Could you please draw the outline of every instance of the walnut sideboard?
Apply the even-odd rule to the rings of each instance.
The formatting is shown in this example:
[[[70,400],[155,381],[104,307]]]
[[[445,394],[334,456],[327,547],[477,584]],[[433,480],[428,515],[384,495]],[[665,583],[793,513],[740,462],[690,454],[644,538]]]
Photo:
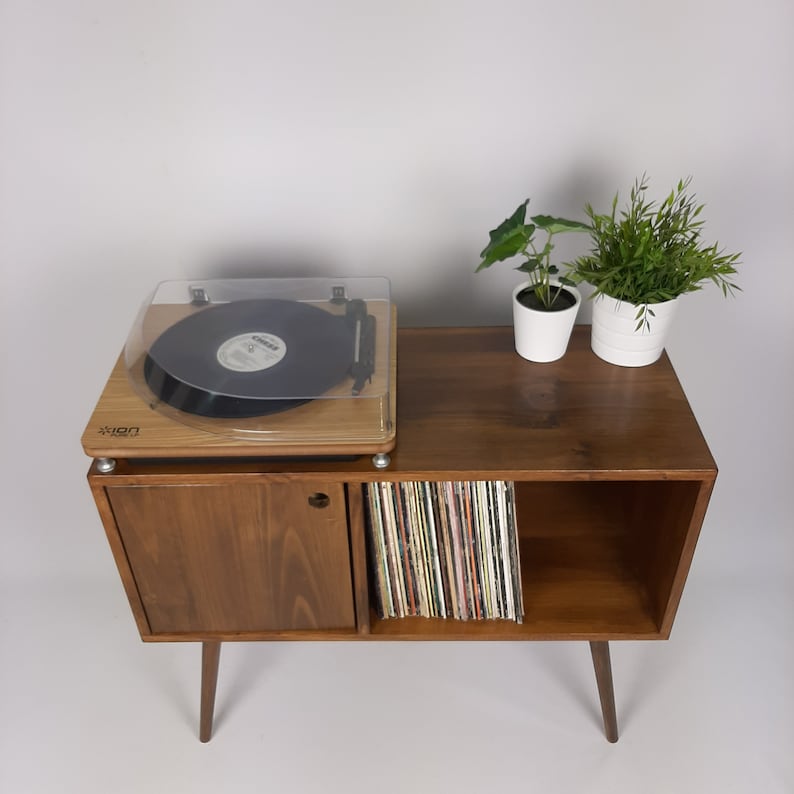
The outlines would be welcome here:
[[[398,334],[396,445],[387,468],[376,469],[369,456],[332,458],[265,458],[256,443],[187,450],[172,442],[168,448],[129,453],[123,439],[132,429],[83,435],[84,449],[95,458],[87,477],[141,637],[146,642],[202,642],[200,740],[210,739],[221,644],[228,641],[343,640],[579,640],[590,644],[607,739],[617,741],[618,733],[610,661],[609,641],[669,638],[716,475],[716,466],[666,354],[654,365],[635,369],[613,366],[598,359],[589,349],[589,327],[578,326],[564,359],[548,364],[527,363],[514,352],[511,328],[401,329]],[[380,619],[373,607],[373,586],[368,563],[363,486],[367,482],[508,480],[514,483],[525,617],[523,623],[412,617]]]

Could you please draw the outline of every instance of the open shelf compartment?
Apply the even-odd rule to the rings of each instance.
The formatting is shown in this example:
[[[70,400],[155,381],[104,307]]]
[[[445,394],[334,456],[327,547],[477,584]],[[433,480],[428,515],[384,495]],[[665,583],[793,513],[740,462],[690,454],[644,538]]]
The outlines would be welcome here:
[[[703,483],[697,480],[515,482],[516,514],[525,616],[522,624],[506,620],[463,620],[415,617],[379,619],[372,610],[369,629],[374,637],[401,639],[663,639],[668,635],[690,559],[699,522],[692,520]]]

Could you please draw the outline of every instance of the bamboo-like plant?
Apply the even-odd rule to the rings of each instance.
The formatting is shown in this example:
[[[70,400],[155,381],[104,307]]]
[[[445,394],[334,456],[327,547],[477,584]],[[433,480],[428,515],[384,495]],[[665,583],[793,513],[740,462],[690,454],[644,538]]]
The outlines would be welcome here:
[[[599,214],[587,203],[586,212],[591,221],[590,234],[593,247],[590,253],[575,260],[571,278],[578,283],[585,281],[596,287],[591,298],[602,294],[637,306],[637,330],[650,328],[650,318],[654,316],[652,305],[671,300],[683,294],[701,289],[708,280],[715,283],[726,296],[740,289],[733,281],[740,254],[725,254],[717,244],[706,244],[700,239],[704,221],[699,217],[705,205],[699,204],[689,192],[691,177],[680,181],[661,204],[647,198],[648,178],[644,175],[633,184],[627,206],[618,213],[618,194],[614,197],[610,214]]]
[[[552,312],[557,308],[555,304],[563,285],[573,286],[574,282],[565,274],[561,274],[557,266],[551,264],[550,257],[554,247],[552,240],[556,234],[574,231],[589,231],[590,227],[585,223],[544,215],[531,216],[530,222],[526,223],[527,198],[514,213],[495,229],[489,232],[490,241],[480,255],[482,260],[475,272],[479,272],[497,262],[506,260],[520,254],[524,256],[524,261],[514,269],[528,274],[529,288],[534,290],[540,308]],[[534,237],[536,230],[546,231],[546,239],[542,248],[538,249]],[[559,285],[552,284],[552,276],[556,277]]]

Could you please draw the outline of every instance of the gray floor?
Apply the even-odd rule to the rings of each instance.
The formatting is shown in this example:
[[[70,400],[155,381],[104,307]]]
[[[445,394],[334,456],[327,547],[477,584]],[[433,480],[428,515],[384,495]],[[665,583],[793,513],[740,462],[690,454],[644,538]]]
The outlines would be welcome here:
[[[670,642],[612,644],[620,740],[615,746],[604,741],[588,648],[585,643],[380,643],[237,644],[223,646],[214,738],[207,746],[197,742],[200,649],[195,645],[144,645],[139,641],[120,586],[103,551],[97,555],[95,575],[4,580],[0,600],[0,703],[0,791],[8,794],[150,792],[482,792],[502,785],[529,792],[794,792],[794,717],[791,584],[786,577],[726,577],[694,567]]]

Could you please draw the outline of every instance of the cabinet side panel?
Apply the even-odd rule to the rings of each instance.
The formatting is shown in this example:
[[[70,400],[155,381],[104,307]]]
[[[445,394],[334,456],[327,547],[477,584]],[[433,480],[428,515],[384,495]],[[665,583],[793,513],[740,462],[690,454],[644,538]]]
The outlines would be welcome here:
[[[193,486],[125,486],[108,488],[108,493],[152,633],[235,632],[340,627],[354,625],[342,487],[332,497],[326,512],[309,507],[305,485],[238,484]],[[340,566],[340,548],[345,552]]]
[[[688,575],[714,484],[714,479],[710,479],[693,483],[693,499],[690,510],[681,517],[682,523],[686,527],[681,541],[680,554],[670,585],[670,591],[662,621],[662,631],[665,636],[669,636]]]
[[[655,619],[663,636],[669,636],[673,620],[688,572],[708,500],[711,484],[707,482],[689,481],[676,482],[662,481],[637,484],[631,505],[632,541],[633,555],[639,576],[645,583]]]
[[[123,541],[117,526],[115,517],[109,501],[104,484],[97,483],[94,478],[89,477],[89,483],[119,574],[141,637],[145,637],[151,634],[150,628],[134,575],[127,557]]]

